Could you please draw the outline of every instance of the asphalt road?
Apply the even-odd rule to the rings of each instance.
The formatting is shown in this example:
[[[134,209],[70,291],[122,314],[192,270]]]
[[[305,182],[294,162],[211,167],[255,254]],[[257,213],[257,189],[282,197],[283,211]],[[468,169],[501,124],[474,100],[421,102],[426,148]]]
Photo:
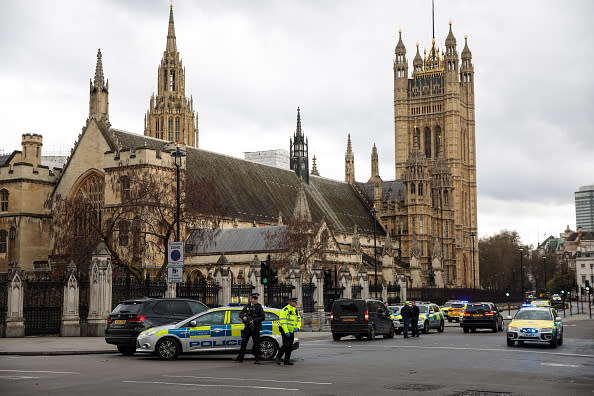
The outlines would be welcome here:
[[[351,337],[337,342],[325,340],[305,342],[294,355],[295,366],[278,366],[272,361],[258,366],[247,360],[241,364],[232,362],[229,355],[207,356],[182,356],[176,361],[162,361],[150,356],[127,357],[117,354],[61,356],[0,356],[0,393],[13,395],[50,394],[121,395],[203,394],[212,395],[266,395],[270,394],[349,395],[399,394],[408,395],[489,395],[494,394],[527,395],[594,394],[594,321],[578,321],[565,324],[564,345],[554,350],[545,345],[506,346],[504,333],[492,333],[486,330],[465,334],[454,323],[447,326],[444,333],[431,332],[418,338],[378,339],[374,341],[357,341]]]

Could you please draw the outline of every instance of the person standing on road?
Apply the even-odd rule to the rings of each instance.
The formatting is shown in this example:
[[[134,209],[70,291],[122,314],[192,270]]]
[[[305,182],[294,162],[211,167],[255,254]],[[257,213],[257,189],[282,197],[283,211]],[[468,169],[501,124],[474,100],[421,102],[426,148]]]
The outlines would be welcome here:
[[[260,364],[259,357],[260,359],[260,346],[259,342],[260,338],[260,333],[265,316],[262,306],[258,302],[259,294],[255,293],[250,296],[250,303],[243,308],[239,315],[245,324],[245,326],[242,332],[241,346],[239,355],[233,360],[237,362],[243,362],[244,356],[246,352],[246,348],[250,338],[251,337],[253,341],[253,346],[252,350],[255,357],[255,364]]]
[[[418,321],[419,315],[420,314],[419,309],[415,302],[413,300],[411,309],[412,313],[411,319],[412,329],[412,337],[419,337]]]
[[[291,351],[292,353],[295,332],[298,332],[301,326],[301,318],[296,308],[297,304],[297,298],[290,298],[288,305],[283,308],[279,316],[279,330],[280,330],[283,343],[282,348],[280,349],[276,359],[277,364],[281,365],[281,359],[284,353],[284,365],[294,365],[290,361]]]
[[[406,301],[400,312],[400,314],[404,323],[403,333],[404,337],[404,338],[408,338],[408,332],[412,315],[412,310],[409,304],[409,301]]]

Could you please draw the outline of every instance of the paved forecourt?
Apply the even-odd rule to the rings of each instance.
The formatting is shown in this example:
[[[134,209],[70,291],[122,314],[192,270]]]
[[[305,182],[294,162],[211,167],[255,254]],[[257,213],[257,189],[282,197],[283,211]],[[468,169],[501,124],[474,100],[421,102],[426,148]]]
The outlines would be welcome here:
[[[125,356],[117,354],[59,356],[0,356],[0,392],[10,394],[81,394],[164,394],[182,394],[201,392],[205,394],[338,394],[435,394],[459,394],[463,392],[497,392],[513,394],[589,394],[594,386],[591,374],[594,369],[594,321],[576,321],[567,324],[564,345],[554,349],[541,345],[511,348],[506,346],[504,333],[492,333],[488,331],[466,334],[458,327],[450,326],[441,334],[434,331],[417,339],[397,337],[390,340],[358,341],[350,337],[336,343],[330,339],[304,341],[295,355],[295,366],[285,367],[268,361],[258,367],[248,360],[241,364],[233,363],[230,355],[182,356],[176,361],[164,362],[150,356]]]

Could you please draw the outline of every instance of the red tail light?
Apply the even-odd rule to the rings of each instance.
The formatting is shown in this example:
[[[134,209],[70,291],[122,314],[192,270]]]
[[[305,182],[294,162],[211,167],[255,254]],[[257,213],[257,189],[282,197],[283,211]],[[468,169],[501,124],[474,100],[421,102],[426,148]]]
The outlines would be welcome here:
[[[113,322],[113,319],[110,317],[107,318],[107,323],[109,324]]]
[[[486,315],[484,316],[494,316],[494,312],[488,312],[484,314]]]
[[[128,323],[141,323],[145,321],[146,320],[146,316],[137,315],[136,317],[130,318],[128,319]]]
[[[365,322],[368,322],[369,318],[368,310],[366,310],[364,317]]]
[[[466,317],[468,316],[471,316],[471,314],[466,312],[462,315]]]
[[[333,323],[334,317],[333,311],[332,313],[331,311],[330,319],[331,323]]]

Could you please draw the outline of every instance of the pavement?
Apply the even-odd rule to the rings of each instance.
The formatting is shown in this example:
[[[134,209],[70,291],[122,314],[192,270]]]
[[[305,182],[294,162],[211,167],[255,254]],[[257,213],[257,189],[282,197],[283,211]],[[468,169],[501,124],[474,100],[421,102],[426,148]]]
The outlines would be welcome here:
[[[75,355],[98,354],[106,354],[117,353],[117,349],[115,345],[107,344],[103,337],[86,337],[32,336],[31,337],[13,338],[0,338],[0,355],[15,355],[32,356],[55,355]],[[300,332],[298,336],[301,343],[304,342],[317,340],[332,339],[330,332]]]

